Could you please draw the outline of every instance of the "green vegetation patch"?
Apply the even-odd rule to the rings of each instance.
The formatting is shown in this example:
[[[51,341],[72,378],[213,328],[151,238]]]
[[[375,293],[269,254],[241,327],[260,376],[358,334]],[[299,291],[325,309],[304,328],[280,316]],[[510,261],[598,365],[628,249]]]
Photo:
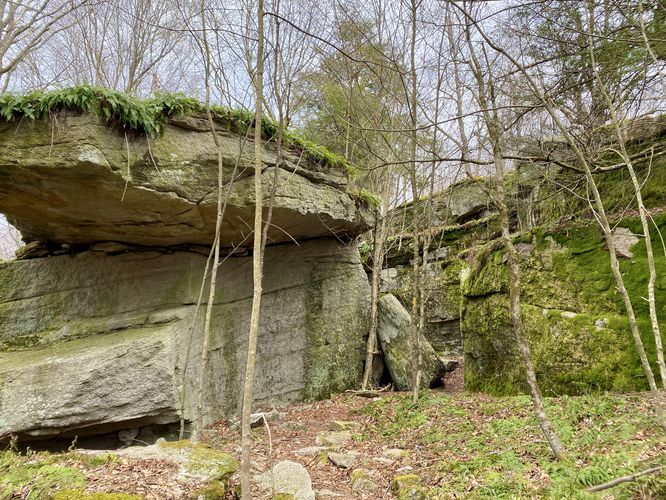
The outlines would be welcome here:
[[[601,231],[596,223],[590,221],[552,230],[536,229],[515,241],[533,246],[532,250],[521,254],[522,315],[531,344],[535,368],[543,391],[549,395],[597,393],[607,391],[629,392],[647,389],[647,383],[632,337],[623,302],[610,269],[610,260]],[[499,395],[517,394],[527,389],[513,338],[508,301],[508,269],[503,248],[495,250],[488,244],[485,253],[479,251],[468,279],[463,283],[462,328],[465,335],[465,388]],[[648,270],[645,242],[642,238],[632,248],[633,258],[620,258],[621,271],[635,311],[644,346],[657,374],[654,336],[650,325],[647,297]],[[662,332],[666,330],[666,257],[657,229],[663,234],[666,230],[666,213],[655,213],[652,235],[658,280],[654,288]],[[637,218],[626,218],[615,222],[620,227],[627,227],[637,234],[643,232]]]
[[[85,476],[80,470],[72,466],[63,464],[63,456],[51,455],[44,453],[35,454],[27,456],[21,456],[10,451],[0,452],[0,498],[12,498],[16,495],[27,500],[49,498],[58,490],[81,489],[85,484]]]
[[[68,111],[84,113],[94,113],[110,126],[114,126],[125,132],[144,134],[155,136],[160,135],[169,118],[205,111],[205,105],[196,100],[179,93],[158,93],[153,98],[142,100],[119,91],[86,85],[82,85],[47,92],[35,91],[24,94],[0,93],[0,121],[12,122],[24,119],[35,120],[48,118],[52,114],[61,111]],[[289,130],[283,130],[283,139],[285,143],[304,155],[310,160],[327,167],[343,169],[350,175],[354,175],[356,170],[344,157],[337,155]],[[232,132],[244,135],[254,124],[254,113],[245,109],[234,109],[214,104],[210,109],[216,122]],[[262,122],[262,135],[265,140],[276,140],[279,133],[279,125],[269,117],[263,117]]]
[[[558,462],[554,460],[534,417],[530,398],[526,396],[496,397],[478,394],[444,395],[435,391],[424,391],[417,404],[411,404],[410,394],[398,394],[373,401],[359,411],[372,419],[365,428],[365,439],[378,439],[387,446],[418,450],[418,463],[414,464],[420,477],[427,478],[426,498],[457,498],[462,492],[465,498],[479,499],[504,498],[595,498],[584,489],[622,476],[666,464],[666,440],[653,412],[651,399],[646,395],[630,396],[602,395],[553,398],[546,398],[547,410],[568,451],[566,459]],[[666,475],[644,476],[634,482],[623,483],[605,492],[617,499],[642,498],[660,498],[666,490]]]

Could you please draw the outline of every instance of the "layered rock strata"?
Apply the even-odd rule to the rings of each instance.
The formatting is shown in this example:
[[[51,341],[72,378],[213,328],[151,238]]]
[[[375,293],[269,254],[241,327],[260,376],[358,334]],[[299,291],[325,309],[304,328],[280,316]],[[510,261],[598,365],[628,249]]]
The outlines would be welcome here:
[[[16,435],[34,437],[89,435],[194,418],[203,336],[203,310],[195,315],[208,249],[213,240],[216,208],[217,156],[212,138],[201,115],[172,120],[161,138],[127,137],[99,122],[95,115],[60,114],[53,120],[0,125],[0,210],[21,230],[26,240],[46,250],[23,254],[41,257],[0,263],[0,436]],[[360,379],[367,322],[369,286],[352,236],[368,227],[370,213],[346,192],[346,172],[307,161],[291,150],[279,166],[269,144],[265,164],[267,191],[276,182],[274,216],[266,251],[255,392],[257,405],[318,398],[353,387]],[[232,247],[219,270],[212,322],[211,350],[205,384],[204,424],[237,412],[241,397],[252,294],[252,257],[242,248],[252,243],[251,225],[254,212],[251,169],[253,145],[220,127],[226,180],[236,168],[221,237],[223,247]]]

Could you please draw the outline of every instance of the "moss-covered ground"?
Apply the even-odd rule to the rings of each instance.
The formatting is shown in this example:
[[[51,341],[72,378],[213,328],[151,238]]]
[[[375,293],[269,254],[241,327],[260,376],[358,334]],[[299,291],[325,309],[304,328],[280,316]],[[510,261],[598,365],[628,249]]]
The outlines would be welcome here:
[[[560,462],[554,460],[533,416],[530,399],[525,396],[501,398],[470,394],[448,395],[428,391],[415,406],[408,396],[403,394],[383,398],[362,408],[358,413],[371,417],[364,440],[381,440],[388,446],[415,450],[418,456],[416,472],[428,481],[427,498],[601,498],[586,492],[586,488],[653,467],[666,464],[666,436],[652,415],[649,400],[642,395],[565,397],[547,400],[547,409],[569,453],[566,459]],[[666,493],[666,476],[648,475],[637,481],[624,483],[604,492],[605,498],[663,498]]]
[[[71,498],[74,491],[81,491],[86,483],[86,477],[81,469],[87,467],[93,468],[105,462],[108,458],[88,457],[74,453],[58,454],[40,453],[25,455],[19,455],[10,451],[2,451],[0,455],[0,498],[4,499],[13,498],[36,499],[51,498],[57,495],[60,499]],[[80,494],[77,498],[90,498]],[[119,500],[130,497],[118,497]]]
[[[224,491],[226,479],[230,473],[219,464],[219,453],[200,454],[202,465],[218,468],[220,473],[209,481],[181,476],[177,464],[166,460],[130,458],[119,454],[104,452],[95,454],[73,451],[64,453],[32,452],[20,454],[10,450],[0,451],[0,499],[48,500],[140,500],[146,498],[197,498],[200,493],[206,498],[223,498],[206,496],[211,491]],[[210,463],[203,464],[210,457]]]

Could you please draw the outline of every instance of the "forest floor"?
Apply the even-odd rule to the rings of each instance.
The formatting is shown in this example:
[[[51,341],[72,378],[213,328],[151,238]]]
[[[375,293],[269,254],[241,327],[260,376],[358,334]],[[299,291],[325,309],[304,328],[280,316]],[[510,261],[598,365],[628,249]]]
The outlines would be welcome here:
[[[566,459],[555,462],[532,414],[530,399],[525,396],[502,398],[461,392],[455,373],[444,390],[423,391],[418,403],[413,405],[409,394],[385,392],[368,399],[349,392],[325,401],[295,404],[279,409],[280,418],[254,430],[253,465],[257,472],[265,471],[275,462],[286,460],[302,463],[309,471],[317,498],[344,498],[396,499],[392,481],[397,476],[416,475],[424,498],[666,498],[666,469],[618,485],[592,497],[586,488],[666,464],[666,435],[653,415],[652,400],[645,394],[611,395],[547,398],[547,409],[569,453]],[[80,498],[107,500],[190,498],[217,498],[210,488],[206,497],[200,496],[207,485],[181,479],[176,465],[167,460],[139,459],[109,454],[92,456],[74,451],[69,453],[20,455],[0,451],[0,498],[54,498],[61,500]],[[326,435],[333,421],[355,422],[352,438],[340,445],[338,451],[354,461],[349,468],[337,467],[316,446],[318,436]],[[207,432],[207,446],[239,455],[239,435],[222,421]],[[353,487],[353,478],[364,477],[368,481]],[[231,476],[232,488],[238,478]],[[361,477],[356,469],[366,470]]]

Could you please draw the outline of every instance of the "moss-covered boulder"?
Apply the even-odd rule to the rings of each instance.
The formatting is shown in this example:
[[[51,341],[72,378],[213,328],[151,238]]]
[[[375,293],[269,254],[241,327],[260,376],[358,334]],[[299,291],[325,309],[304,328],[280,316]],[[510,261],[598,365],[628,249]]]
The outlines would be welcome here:
[[[611,272],[608,253],[598,225],[591,222],[572,224],[554,231],[534,231],[519,238],[522,294],[522,312],[527,334],[531,343],[535,367],[543,391],[548,395],[579,394],[594,391],[634,391],[648,388],[634,345],[624,307]],[[470,271],[463,283],[462,320],[465,355],[465,388],[471,390],[479,390],[501,394],[513,394],[527,389],[513,338],[508,301],[508,271],[502,246],[489,246],[475,255]],[[647,269],[645,240],[631,246],[632,258],[621,258],[621,270],[635,309],[640,331],[650,360],[655,363],[654,339],[650,325],[647,302],[643,299],[647,294]],[[655,229],[653,238],[657,270],[656,297],[662,332],[666,326],[666,261]],[[635,219],[626,219],[616,223],[634,233],[640,233],[640,222]],[[655,215],[655,221],[662,232],[666,229],[666,215]]]

